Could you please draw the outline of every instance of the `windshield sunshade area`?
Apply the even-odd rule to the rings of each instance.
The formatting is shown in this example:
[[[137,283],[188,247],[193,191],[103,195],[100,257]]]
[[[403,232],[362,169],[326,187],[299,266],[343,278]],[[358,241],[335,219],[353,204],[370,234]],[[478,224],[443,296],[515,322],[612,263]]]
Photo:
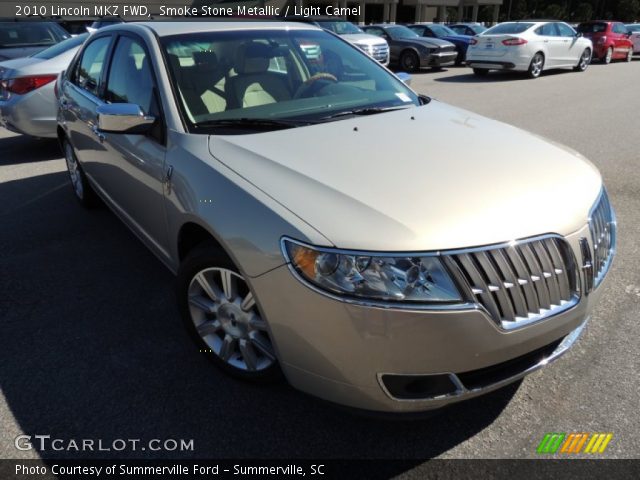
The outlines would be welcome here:
[[[483,32],[482,35],[512,34],[517,34],[522,33],[527,30],[535,24],[531,23],[522,23],[519,22],[515,23],[505,23],[497,25]]]
[[[163,38],[163,45],[176,95],[187,127],[193,133],[210,133],[211,128],[217,133],[246,133],[281,128],[291,128],[321,121],[334,121],[345,117],[334,114],[365,109],[377,109],[381,112],[390,107],[420,106],[419,98],[400,81],[355,47],[324,31],[300,29],[274,29],[255,31],[228,31],[185,34]]]

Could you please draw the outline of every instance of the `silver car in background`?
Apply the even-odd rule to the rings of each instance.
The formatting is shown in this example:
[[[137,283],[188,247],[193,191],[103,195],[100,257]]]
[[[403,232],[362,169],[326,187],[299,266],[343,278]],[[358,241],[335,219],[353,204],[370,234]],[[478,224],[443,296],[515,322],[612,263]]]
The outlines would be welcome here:
[[[377,62],[342,39],[315,26],[280,22],[149,22],[108,27],[93,34],[59,81],[59,132],[75,197],[86,206],[99,196],[177,277],[177,299],[182,320],[195,341],[194,354],[205,355],[230,375],[261,382],[283,374],[295,388],[344,405],[378,411],[420,411],[467,399],[506,385],[560,357],[576,342],[603,290],[602,285],[615,253],[616,220],[599,172],[578,153],[518,129],[417,94]],[[309,55],[300,46],[316,44],[320,55]]]
[[[590,63],[593,52],[592,40],[585,38],[566,23],[557,21],[522,21],[520,22],[507,22],[499,24],[474,37],[467,51],[466,64],[471,67],[476,75],[485,75],[491,70],[505,70],[526,72],[530,78],[537,78],[545,70],[557,68],[572,68],[576,71],[585,71]]]
[[[60,73],[66,69],[81,45],[90,35],[86,33],[68,39],[32,56],[7,61],[0,63],[0,125],[14,132],[41,138],[56,138],[56,128],[57,106],[54,92],[56,79]]]

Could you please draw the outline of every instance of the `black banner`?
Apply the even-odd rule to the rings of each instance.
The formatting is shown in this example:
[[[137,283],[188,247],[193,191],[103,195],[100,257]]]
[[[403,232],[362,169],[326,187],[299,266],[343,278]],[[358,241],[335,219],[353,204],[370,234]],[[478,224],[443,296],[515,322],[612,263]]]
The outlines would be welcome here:
[[[589,459],[569,460],[551,459],[529,460],[377,460],[299,460],[233,460],[229,459],[219,460],[51,460],[0,460],[0,479],[5,480],[24,479],[59,480],[109,479],[207,479],[256,478],[291,479],[295,478],[330,479],[350,479],[361,478],[370,480],[396,478],[411,479],[503,479],[592,478],[623,479],[640,478],[640,460],[603,460]]]

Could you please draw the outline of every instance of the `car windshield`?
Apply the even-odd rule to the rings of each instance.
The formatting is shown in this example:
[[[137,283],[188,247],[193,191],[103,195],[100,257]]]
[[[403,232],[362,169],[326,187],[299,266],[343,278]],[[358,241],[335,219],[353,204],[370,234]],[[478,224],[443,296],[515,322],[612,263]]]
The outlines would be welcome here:
[[[162,43],[178,102],[190,131],[200,132],[209,128],[231,128],[233,122],[247,126],[267,125],[294,126],[342,118],[349,115],[376,113],[385,109],[417,106],[421,104],[418,96],[376,62],[347,43],[322,30],[283,29],[210,32],[183,34],[163,38]]]
[[[583,23],[577,26],[577,31],[580,33],[598,33],[605,32],[608,24],[601,22],[595,23]]]
[[[68,38],[69,34],[61,35],[55,29],[63,29],[54,24],[34,22],[0,22],[0,48],[9,48],[30,47],[55,45],[62,38]]]
[[[45,60],[51,59],[81,45],[85,41],[89,35],[87,32],[83,34],[79,35],[63,41],[58,44],[48,48],[34,55],[33,54],[33,58],[37,58]]]
[[[446,26],[442,25],[432,24],[434,25],[429,25],[429,27],[435,35],[439,37],[457,35],[455,31]]]
[[[355,25],[349,22],[345,21],[335,21],[323,20],[318,22],[321,27],[331,31],[339,35],[350,34],[356,34],[363,33],[363,31]]]
[[[517,34],[522,33],[533,26],[535,24],[531,23],[511,22],[509,23],[505,23],[499,24],[483,32],[483,35],[506,34]]]
[[[397,39],[404,38],[415,38],[420,36],[407,27],[403,26],[395,25],[397,26],[391,26],[386,28],[386,32],[391,36],[391,38]]]

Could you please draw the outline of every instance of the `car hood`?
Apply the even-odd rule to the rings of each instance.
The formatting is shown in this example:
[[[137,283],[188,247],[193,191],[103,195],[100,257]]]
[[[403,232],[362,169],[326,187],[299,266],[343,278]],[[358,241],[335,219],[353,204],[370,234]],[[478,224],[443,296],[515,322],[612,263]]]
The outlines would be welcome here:
[[[374,45],[382,45],[388,43],[383,39],[374,35],[362,33],[356,34],[345,34],[340,36],[350,42],[355,44]]]
[[[379,251],[425,251],[485,245],[547,233],[570,234],[585,225],[590,208],[603,186],[596,168],[577,153],[516,128],[433,100],[426,106],[304,127],[257,134],[209,136],[209,151],[216,158],[322,233],[332,244],[340,248]]]

